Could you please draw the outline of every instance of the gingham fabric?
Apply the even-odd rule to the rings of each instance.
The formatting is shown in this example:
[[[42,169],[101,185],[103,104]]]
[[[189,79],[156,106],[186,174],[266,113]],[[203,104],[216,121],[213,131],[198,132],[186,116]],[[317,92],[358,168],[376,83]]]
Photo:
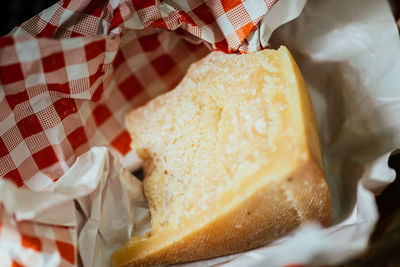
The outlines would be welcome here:
[[[5,211],[1,203],[0,208],[1,223],[0,226],[0,258],[1,266],[10,266],[14,267],[27,266],[76,266],[77,262],[76,247],[76,227],[69,227],[55,226],[27,221],[22,221],[18,222],[13,216]],[[3,248],[8,247],[10,248],[7,250]]]
[[[257,26],[263,16],[277,0],[229,1],[225,0],[213,1],[188,0],[184,1],[98,0],[67,0],[59,2],[16,28],[7,36],[0,38],[0,177],[11,181],[18,186],[37,191],[46,190],[75,162],[76,158],[93,146],[105,145],[118,155],[124,164],[128,165],[133,154],[129,146],[131,139],[124,127],[123,118],[127,111],[176,86],[191,63],[206,55],[210,49],[240,53],[253,51],[245,39]],[[43,256],[41,248],[48,247],[42,239],[47,237],[44,233],[46,227],[33,224],[16,222],[9,228],[3,217],[0,239],[7,238],[6,232],[13,231],[20,236],[14,240],[24,248]],[[56,246],[48,244],[72,265],[77,264],[66,251],[75,250],[76,238],[75,230],[59,228],[60,232],[70,236],[67,241],[62,238],[56,238]],[[26,238],[25,231],[28,227],[42,230],[30,231]],[[15,260],[12,266],[19,266]]]

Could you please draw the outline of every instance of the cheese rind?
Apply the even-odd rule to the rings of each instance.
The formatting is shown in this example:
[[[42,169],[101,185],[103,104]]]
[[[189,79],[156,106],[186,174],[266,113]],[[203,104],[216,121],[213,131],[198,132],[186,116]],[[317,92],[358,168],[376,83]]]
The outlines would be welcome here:
[[[224,255],[253,248],[271,241],[292,231],[303,222],[313,220],[327,227],[331,222],[331,207],[329,193],[324,176],[317,126],[311,100],[300,72],[289,52],[284,46],[277,50],[267,50],[245,55],[228,55],[215,51],[199,62],[192,65],[182,82],[172,91],[156,98],[144,106],[129,113],[125,119],[133,140],[132,146],[143,160],[145,173],[144,190],[149,202],[152,218],[152,232],[150,237],[132,238],[126,245],[114,253],[112,260],[114,266],[141,266],[184,262]]]

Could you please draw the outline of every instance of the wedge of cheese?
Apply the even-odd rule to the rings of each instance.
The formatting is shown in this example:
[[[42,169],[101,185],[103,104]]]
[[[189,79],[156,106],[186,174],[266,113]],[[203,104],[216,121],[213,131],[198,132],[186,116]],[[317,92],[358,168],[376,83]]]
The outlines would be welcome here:
[[[113,266],[142,266],[177,263],[214,257],[251,249],[274,240],[292,231],[305,221],[315,221],[327,227],[331,222],[331,204],[328,188],[325,180],[318,133],[313,106],[301,74],[291,55],[284,46],[278,50],[267,50],[245,55],[229,55],[219,52],[213,52],[201,61],[192,65],[183,80],[174,90],[154,99],[144,106],[130,112],[126,117],[126,123],[133,140],[132,146],[143,160],[145,174],[144,188],[152,216],[152,232],[146,236],[134,237],[112,255]]]

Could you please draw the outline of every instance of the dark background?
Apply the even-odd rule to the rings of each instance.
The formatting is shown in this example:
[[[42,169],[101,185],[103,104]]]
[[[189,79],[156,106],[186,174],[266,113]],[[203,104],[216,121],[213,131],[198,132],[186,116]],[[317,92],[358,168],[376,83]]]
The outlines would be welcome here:
[[[353,267],[366,266],[400,266],[400,181],[399,177],[400,169],[400,154],[391,157],[389,163],[390,166],[395,169],[398,175],[395,182],[389,186],[381,195],[376,198],[380,215],[380,219],[378,223],[375,231],[371,239],[371,244],[367,252],[355,259],[341,266],[346,267],[355,266]],[[33,0],[29,1],[23,0],[0,0],[0,36],[6,35],[16,26],[25,21],[56,2],[55,0]],[[400,19],[400,0],[390,0],[395,18]]]
[[[58,1],[54,0],[0,0],[0,36],[8,34],[12,29],[12,28],[29,19],[43,10],[49,7]]]

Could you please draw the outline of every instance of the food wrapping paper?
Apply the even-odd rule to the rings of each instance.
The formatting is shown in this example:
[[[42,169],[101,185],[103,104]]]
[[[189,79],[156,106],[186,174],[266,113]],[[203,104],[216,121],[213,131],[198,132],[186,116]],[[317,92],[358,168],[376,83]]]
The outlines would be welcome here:
[[[270,46],[288,45],[298,63],[309,87],[318,119],[327,177],[333,204],[334,226],[323,230],[316,224],[307,224],[294,233],[262,248],[215,259],[186,264],[200,266],[224,265],[231,266],[277,266],[338,263],[360,254],[365,248],[378,217],[374,196],[395,179],[395,172],[387,166],[389,154],[400,147],[399,124],[396,117],[400,110],[399,94],[400,78],[400,44],[398,32],[388,4],[384,1],[349,0],[340,4],[331,0],[287,1],[132,1],[84,1],[66,0],[57,3],[18,27],[0,40],[0,174],[0,260],[4,266],[110,266],[110,254],[134,234],[140,234],[148,230],[150,219],[140,182],[128,171],[139,168],[141,162],[129,148],[130,138],[123,125],[123,116],[127,111],[172,88],[179,82],[189,65],[213,50],[235,53],[252,52]]]

